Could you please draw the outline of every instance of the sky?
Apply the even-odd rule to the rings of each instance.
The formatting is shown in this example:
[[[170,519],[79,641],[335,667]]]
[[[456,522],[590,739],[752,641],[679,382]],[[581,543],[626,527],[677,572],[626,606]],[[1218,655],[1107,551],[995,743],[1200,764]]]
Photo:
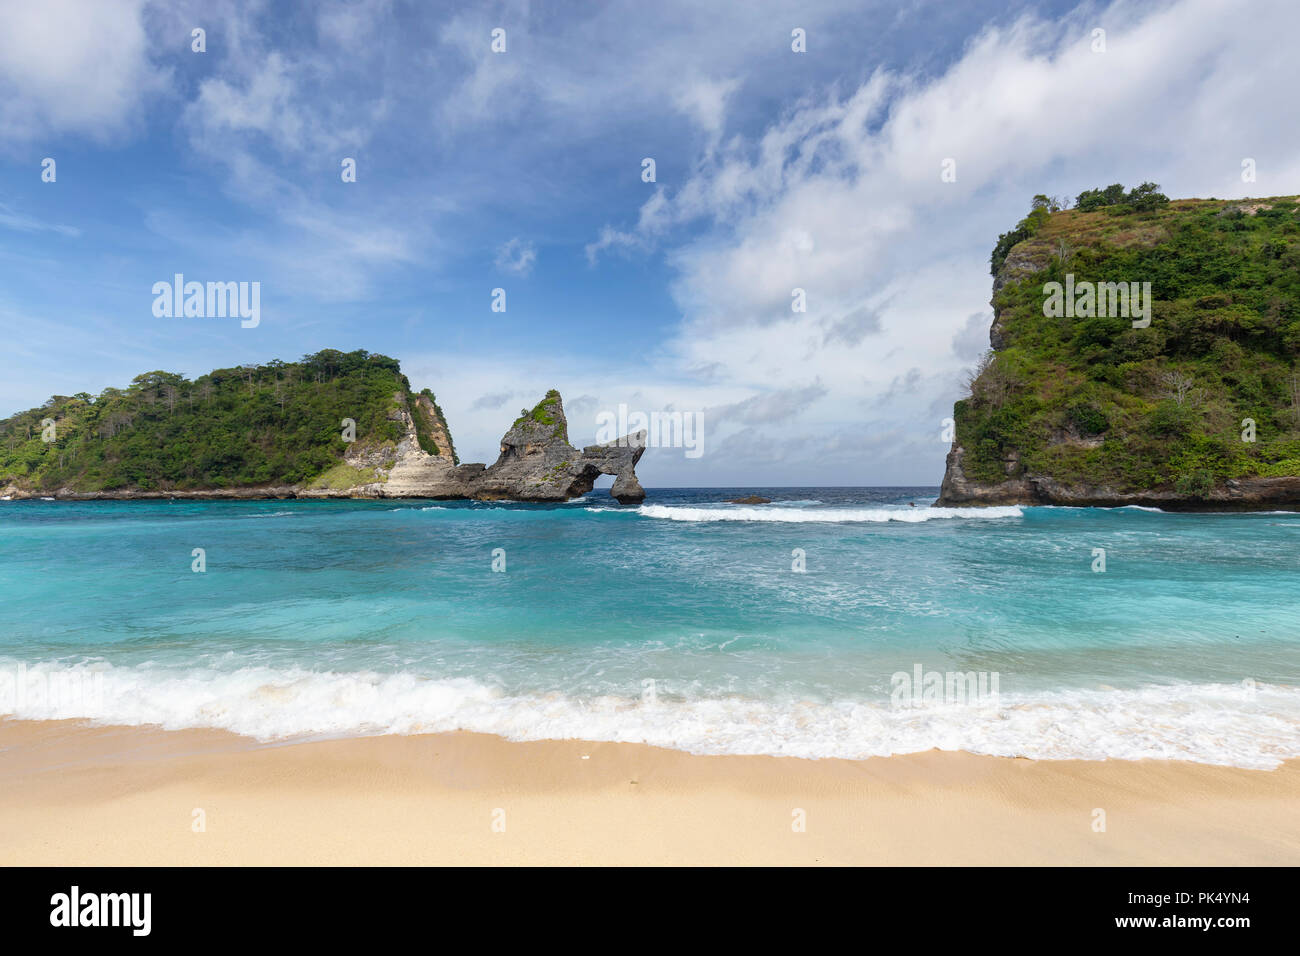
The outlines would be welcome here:
[[[603,412],[682,413],[701,425],[699,448],[651,447],[637,469],[645,486],[937,485],[944,471],[944,420],[988,342],[991,247],[1041,193],[1070,197],[1089,187],[1157,181],[1171,198],[1291,195],[1300,192],[1300,127],[1294,102],[1300,5],[1291,0],[1127,2],[744,2],[454,3],[390,0],[329,0],[300,4],[229,0],[2,0],[0,11],[0,416],[37,406],[53,394],[94,393],[156,368],[196,376],[214,368],[297,358],[325,347],[395,356],[415,387],[436,392],[463,461],[493,461],[509,421],[553,387],[563,394],[574,444],[594,442]],[[155,316],[153,286],[179,273],[188,280],[260,283],[260,319]],[[355,160],[355,182],[344,182],[344,160]]]

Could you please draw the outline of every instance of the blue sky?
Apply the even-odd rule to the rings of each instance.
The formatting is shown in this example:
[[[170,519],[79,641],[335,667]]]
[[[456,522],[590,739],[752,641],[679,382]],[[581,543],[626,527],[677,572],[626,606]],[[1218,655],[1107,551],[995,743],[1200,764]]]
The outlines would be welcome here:
[[[464,5],[376,0],[289,3],[54,0],[6,6],[0,45],[0,313],[5,339],[0,415],[37,405],[50,395],[118,386],[157,367],[188,374],[331,348],[363,348],[399,357],[413,385],[437,392],[464,460],[492,460],[508,420],[552,386],[563,391],[576,444],[594,440],[598,413],[616,408],[699,413],[704,425],[704,455],[650,448],[640,468],[645,485],[938,484],[946,446],[939,438],[966,369],[987,345],[990,247],[1040,192],[1068,195],[1109,182],[1159,181],[1170,196],[1262,196],[1300,193],[1300,135],[1292,103],[1300,9],[1288,2],[1030,3],[496,3]],[[220,318],[155,318],[151,287],[179,272],[199,281],[260,281],[262,322],[254,329]],[[806,289],[808,312],[790,312],[792,288]],[[357,183],[341,182],[342,158],[357,159]],[[641,181],[642,158],[655,158],[657,182]],[[806,30],[807,53],[791,51],[792,29]],[[56,159],[57,181],[41,182],[43,158]],[[491,51],[492,29],[506,30],[506,53]],[[1242,182],[1242,159],[1256,160],[1257,182]],[[191,51],[193,28],[206,30],[206,53]],[[506,289],[507,312],[489,309],[496,287]],[[955,160],[956,182],[941,181],[943,160]]]

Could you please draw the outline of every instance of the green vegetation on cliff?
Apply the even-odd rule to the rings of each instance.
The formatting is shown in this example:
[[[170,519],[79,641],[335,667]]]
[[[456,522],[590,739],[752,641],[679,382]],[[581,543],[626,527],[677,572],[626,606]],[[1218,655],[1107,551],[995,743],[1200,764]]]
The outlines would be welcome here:
[[[1066,485],[1106,485],[1120,491],[1167,489],[1195,499],[1230,478],[1300,475],[1300,210],[1294,197],[1256,200],[1168,200],[1150,183],[1125,194],[1121,186],[1082,193],[1074,210],[1039,196],[1030,214],[994,250],[996,352],[988,355],[971,380],[971,396],[955,405],[956,439],[966,451],[964,471],[970,481],[994,483],[1028,474],[1048,476]],[[1151,283],[1151,326],[1134,329],[1131,316],[1045,316],[1046,282],[1066,283],[1069,274],[1075,283]]]
[[[408,394],[411,399],[409,406],[419,446],[427,454],[436,456],[442,453],[435,439],[431,433],[432,423],[421,402]]]
[[[417,397],[408,392],[408,403],[415,427],[419,444],[422,450],[431,455],[440,455],[442,451],[433,435],[433,430],[436,426]],[[427,387],[420,391],[419,395],[426,399],[442,426],[442,433],[448,446],[446,450],[451,456],[454,464],[460,464],[449,430],[446,426],[445,416],[436,400],[434,393]]]
[[[396,359],[360,350],[347,353],[326,349],[289,364],[281,361],[216,370],[191,381],[179,374],[157,371],[137,376],[126,389],[108,388],[99,395],[54,396],[42,406],[0,421],[0,488],[12,484],[31,491],[188,490],[312,482],[341,464],[346,447],[341,436],[345,417],[356,421],[356,440],[362,447],[398,441],[406,434],[401,421],[389,417],[404,395],[410,400],[409,384]],[[53,441],[42,440],[51,435],[41,422],[53,420]]]
[[[567,424],[562,412],[561,396],[558,390],[551,388],[532,410],[522,409],[519,417],[513,422],[512,429],[531,422],[546,426],[555,426],[553,433],[554,437],[567,441]]]
[[[1161,193],[1157,184],[1146,182],[1126,193],[1122,184],[1113,184],[1103,189],[1086,190],[1077,196],[1074,208],[1080,212],[1090,212],[1105,208],[1114,213],[1150,212],[1169,202],[1168,197]],[[1032,198],[1030,212],[1011,231],[1001,234],[990,256],[990,272],[995,276],[999,273],[1009,251],[1017,244],[1033,237],[1052,214],[1060,211],[1068,204],[1057,198],[1039,194]]]

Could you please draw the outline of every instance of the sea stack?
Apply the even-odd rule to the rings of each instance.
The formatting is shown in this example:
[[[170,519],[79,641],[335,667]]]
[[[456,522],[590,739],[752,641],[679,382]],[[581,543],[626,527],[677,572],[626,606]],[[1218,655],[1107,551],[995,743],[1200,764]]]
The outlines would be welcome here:
[[[468,497],[487,500],[504,499],[539,501],[563,501],[589,493],[600,474],[616,476],[610,493],[622,504],[639,504],[646,496],[633,470],[645,450],[646,432],[640,431],[604,444],[588,446],[580,451],[569,444],[566,419],[559,391],[552,390],[530,411],[524,410],[502,438],[498,460],[472,479]]]

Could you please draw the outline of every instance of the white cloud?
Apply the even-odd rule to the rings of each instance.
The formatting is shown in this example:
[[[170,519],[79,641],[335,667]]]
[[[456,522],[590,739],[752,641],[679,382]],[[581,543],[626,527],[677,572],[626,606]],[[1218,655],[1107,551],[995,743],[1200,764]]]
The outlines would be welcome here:
[[[0,34],[0,133],[15,143],[68,132],[106,140],[129,133],[153,95],[163,99],[170,74],[149,57],[188,56],[188,28],[203,21],[210,50],[193,82],[179,131],[192,156],[257,222],[210,208],[150,205],[146,222],[180,254],[263,263],[281,292],[318,299],[378,296],[393,264],[418,264],[436,282],[440,243],[519,275],[536,265],[536,247],[510,234],[537,236],[547,221],[548,271],[565,244],[588,238],[587,257],[597,266],[606,253],[667,260],[680,323],[671,340],[643,342],[618,369],[578,354],[509,358],[400,355],[409,374],[437,390],[466,457],[492,458],[513,398],[530,405],[553,385],[576,397],[575,442],[595,440],[594,412],[625,401],[643,410],[706,410],[706,457],[692,462],[648,452],[646,484],[727,484],[745,477],[734,465],[757,441],[770,481],[819,481],[809,456],[865,481],[938,480],[944,448],[936,439],[966,365],[987,336],[988,250],[1038,191],[1063,194],[1112,182],[1160,181],[1169,195],[1270,195],[1300,192],[1300,128],[1293,123],[1295,4],[1261,0],[1246,10],[1206,0],[1085,7],[1056,24],[1029,17],[983,30],[950,62],[925,56],[931,42],[950,39],[945,26],[923,21],[926,5],[756,1],[725,17],[705,4],[616,0],[545,18],[520,0],[421,23],[395,19],[391,3],[323,2],[283,33],[272,4],[219,0],[52,2],[11,6]],[[583,197],[644,202],[574,240]],[[634,179],[651,135],[674,147],[659,159],[660,183],[642,186]],[[0,210],[0,224],[25,231],[52,229],[27,207]],[[809,29],[810,54],[789,54],[787,20]],[[343,155],[358,157],[359,184],[338,182]],[[508,28],[509,53],[490,53],[490,30]],[[916,57],[885,55],[879,44],[920,45]],[[1260,181],[1241,184],[1240,161],[1257,159]],[[1108,30],[1106,54],[1088,49],[1093,26]],[[806,290],[808,313],[790,312],[792,288]],[[957,183],[940,182],[940,161],[956,159]],[[919,64],[912,72],[870,67],[881,61]],[[489,228],[457,230],[470,214]],[[509,393],[501,409],[475,401]],[[590,188],[612,180],[637,192]]]
[[[498,248],[495,259],[495,265],[498,270],[513,275],[523,277],[531,273],[537,257],[535,246],[531,243],[516,237],[509,240]]]
[[[778,424],[800,416],[808,407],[826,395],[827,389],[817,383],[805,387],[774,390],[755,395],[741,401],[718,407],[706,409],[704,413],[711,422],[735,422],[747,425],[764,424]]]
[[[705,131],[716,136],[721,133],[724,124],[727,101],[736,91],[740,85],[740,79],[712,80],[700,78],[684,84],[678,88],[673,97],[677,108],[692,119]]]
[[[322,300],[351,301],[370,295],[387,271],[398,265],[427,264],[437,245],[432,236],[433,211],[447,206],[447,201],[419,193],[408,195],[389,190],[367,192],[364,202],[355,201],[360,185],[343,183],[340,174],[344,157],[356,160],[358,184],[374,174],[365,147],[388,119],[390,103],[382,86],[361,86],[350,70],[340,68],[335,44],[348,44],[350,65],[369,69],[382,60],[382,49],[366,42],[390,10],[386,0],[357,4],[331,2],[313,8],[317,30],[329,46],[276,46],[279,36],[267,31],[260,4],[228,4],[206,18],[213,67],[183,111],[180,122],[198,161],[220,172],[226,196],[259,213],[258,228],[229,233],[211,226],[202,231],[201,245],[232,259],[252,259],[278,277],[280,292]],[[146,218],[154,230],[186,245],[195,242],[193,224],[178,223],[160,210]],[[185,16],[170,9],[172,33]],[[218,47],[230,55],[216,58]]]
[[[790,29],[780,26],[794,17],[814,36],[849,17],[882,19],[897,14],[897,0],[863,0],[847,4],[842,0],[752,0],[730,9],[684,0],[647,4],[637,0],[619,0],[567,7],[566,16],[540,15],[524,0],[508,0],[491,6],[473,5],[446,20],[439,31],[440,55],[455,62],[457,81],[433,108],[439,124],[449,131],[500,126],[515,132],[525,123],[538,136],[567,140],[604,135],[615,122],[642,115],[662,116],[665,86],[674,109],[708,132],[720,131],[729,99],[744,85],[785,94],[790,88],[789,78],[769,69],[776,61],[788,66]],[[490,50],[491,31],[499,26],[507,31],[508,51],[500,55]],[[874,37],[862,36],[855,50],[860,55],[869,52]],[[829,61],[809,57],[805,64],[810,68]]]
[[[238,79],[221,76],[210,77],[201,83],[198,96],[188,109],[191,118],[197,120],[205,133],[228,144],[235,142],[238,133],[259,132],[283,152],[297,151],[322,145],[310,140],[323,138],[316,132],[309,138],[307,121],[295,102],[296,84],[290,73],[291,65],[281,53],[272,51]]]
[[[101,142],[120,137],[137,120],[146,98],[166,90],[170,72],[149,61],[150,47],[143,20],[145,0],[121,0],[109,4],[98,0],[43,0],[39,3],[6,3],[0,33],[0,142],[19,143],[67,134],[83,135]]]
[[[953,336],[951,346],[953,354],[961,359],[971,361],[978,359],[990,348],[989,330],[992,323],[992,312],[978,312],[970,315],[963,326]]]
[[[1294,79],[1288,48],[1300,25],[1300,8],[1281,2],[1259,3],[1250,13],[1209,0],[1183,0],[1154,8],[1118,3],[1050,23],[1031,17],[980,33],[948,70],[931,78],[879,71],[855,90],[801,105],[755,137],[732,139],[700,160],[696,173],[678,188],[665,188],[644,204],[634,227],[607,226],[588,248],[590,258],[609,248],[637,253],[663,246],[677,274],[672,293],[685,318],[670,351],[678,368],[708,367],[711,383],[774,396],[818,380],[828,395],[799,414],[793,427],[824,438],[849,435],[842,423],[849,409],[869,410],[857,431],[896,438],[871,452],[864,436],[861,462],[871,480],[939,479],[943,455],[935,409],[949,415],[962,369],[987,333],[988,313],[972,314],[991,294],[986,258],[996,236],[1020,218],[1034,192],[1064,193],[1116,181],[1158,180],[1169,195],[1273,195],[1300,192],[1300,127],[1281,122]],[[1241,157],[1266,155],[1269,175],[1250,185],[1239,182]],[[1095,55],[1088,44],[1094,24],[1108,29],[1108,52]],[[806,290],[808,313],[791,314],[793,288]],[[957,182],[941,182],[941,161],[956,159]],[[757,435],[780,446],[782,432],[755,426]]]

